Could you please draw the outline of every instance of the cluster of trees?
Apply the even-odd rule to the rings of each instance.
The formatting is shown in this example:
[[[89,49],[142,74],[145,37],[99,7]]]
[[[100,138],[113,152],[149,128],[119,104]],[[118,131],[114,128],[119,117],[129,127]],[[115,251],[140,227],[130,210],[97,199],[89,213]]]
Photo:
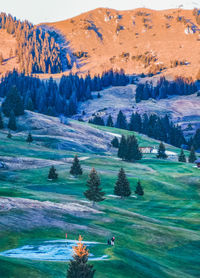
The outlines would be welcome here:
[[[71,74],[68,76],[62,76],[59,86],[51,77],[48,81],[43,81],[38,78],[30,76],[27,76],[23,73],[19,73],[15,70],[12,72],[7,73],[5,77],[2,77],[0,85],[0,97],[6,97],[3,110],[8,117],[13,108],[16,116],[23,114],[23,109],[40,112],[48,115],[55,116],[61,115],[70,116],[76,113],[77,107],[79,101],[84,101],[91,98],[91,91],[98,91],[109,86],[126,86],[129,82],[129,78],[125,75],[123,71],[115,72],[111,70],[102,74],[102,76],[94,76],[92,79],[89,74],[84,78]],[[20,112],[16,111],[20,109]]]
[[[175,125],[170,121],[168,116],[160,117],[154,114],[148,116],[146,113],[142,116],[136,112],[132,114],[129,123],[127,120],[125,114],[121,111],[119,111],[115,125],[113,122],[112,116],[108,116],[106,123],[104,121],[100,116],[96,116],[88,122],[100,125],[104,125],[112,127],[114,126],[118,128],[125,129],[132,131],[138,132],[146,135],[152,138],[168,143],[177,147],[181,147],[182,144],[187,144],[183,134],[181,127]],[[199,142],[199,136],[198,133],[195,137],[195,141]],[[117,142],[114,142],[116,147]]]
[[[119,145],[118,150],[118,157],[122,159],[130,162],[134,162],[142,159],[142,153],[140,152],[138,143],[136,137],[133,135],[125,137],[126,136],[122,135]]]
[[[17,41],[17,47],[15,51],[15,55],[17,55],[20,71],[27,73],[25,74],[38,73],[57,73],[62,72],[63,68],[63,63],[67,61],[67,64],[70,69],[70,63],[65,56],[63,50],[59,45],[57,41],[58,36],[55,32],[49,31],[41,27],[33,26],[30,22],[26,21],[22,21],[18,20],[14,17],[5,13],[0,13],[0,28],[4,29],[10,34],[14,35]]]
[[[135,98],[137,103],[143,100],[148,100],[149,98],[158,99],[162,99],[166,98],[171,95],[189,95],[194,93],[198,90],[197,89],[196,85],[191,78],[176,77],[174,81],[169,81],[164,78],[166,77],[161,77],[157,83],[157,85],[153,87],[153,83],[148,81],[143,84],[139,83],[136,89],[136,94]]]

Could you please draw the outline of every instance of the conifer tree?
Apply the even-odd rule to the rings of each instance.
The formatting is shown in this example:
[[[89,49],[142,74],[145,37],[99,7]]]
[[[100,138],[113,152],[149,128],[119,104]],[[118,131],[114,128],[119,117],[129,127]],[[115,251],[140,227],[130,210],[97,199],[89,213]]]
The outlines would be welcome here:
[[[11,135],[10,129],[7,135],[7,138],[11,139],[12,137],[12,133]]]
[[[131,191],[129,183],[126,177],[126,176],[125,172],[123,168],[121,168],[118,174],[118,178],[115,185],[114,190],[114,194],[120,196],[121,198],[128,197],[131,195]]]
[[[51,180],[56,180],[58,177],[58,173],[57,175],[56,170],[54,166],[50,166],[52,167],[49,169],[48,179]]]
[[[194,163],[195,161],[196,159],[197,161],[197,157],[196,156],[194,147],[192,145],[190,153],[188,160],[189,163]]]
[[[3,129],[4,127],[4,125],[2,115],[0,111],[0,129]]]
[[[124,135],[122,135],[119,146],[118,153],[118,157],[124,159],[126,158],[127,150],[127,141]]]
[[[165,145],[161,142],[159,146],[157,157],[157,158],[166,159],[168,157],[165,152]]]
[[[113,116],[109,115],[107,121],[106,126],[113,127],[114,126],[113,122],[112,117]]]
[[[183,150],[181,147],[181,151],[179,156],[178,159],[179,162],[186,162],[186,158]]]
[[[93,278],[94,276],[95,270],[93,269],[93,265],[89,264],[88,263],[89,250],[84,245],[82,241],[82,237],[80,235],[79,237],[79,241],[77,245],[73,247],[73,253],[74,251],[73,258],[69,264],[67,274],[67,278]]]
[[[117,117],[116,127],[119,128],[123,129],[127,129],[127,122],[126,117],[121,110],[120,110]]]
[[[193,145],[195,150],[196,150],[200,149],[200,129],[197,129],[193,139]]]
[[[31,111],[35,110],[34,109],[33,103],[31,98],[29,98],[28,101],[26,108],[27,110]]]
[[[8,124],[8,128],[11,130],[16,131],[17,129],[16,121],[15,114],[13,110],[11,110]]]
[[[132,162],[139,160],[143,159],[142,158],[142,154],[139,149],[138,143],[136,138],[133,134],[132,136],[128,136],[127,141],[127,150],[125,158],[125,160]]]
[[[30,144],[31,143],[33,142],[33,139],[31,134],[30,131],[27,137],[26,142]]]
[[[3,103],[2,104],[2,110],[4,114],[8,117],[9,117],[11,110],[13,110],[15,114],[15,116],[23,115],[24,113],[24,108],[23,103],[17,88],[15,87],[17,86],[13,86],[9,91]]]
[[[105,194],[100,187],[101,182],[96,170],[93,168],[90,173],[89,176],[86,186],[89,188],[84,192],[85,197],[89,200],[93,202],[93,207],[95,204],[95,202],[99,202],[104,200],[103,196],[105,195]]]
[[[119,148],[119,142],[117,137],[114,137],[112,141],[111,142],[112,146],[115,148]]]
[[[142,196],[144,195],[144,191],[141,185],[141,183],[139,180],[137,183],[136,191],[135,189],[135,194]]]
[[[80,175],[82,175],[82,168],[81,168],[79,160],[77,155],[75,155],[73,162],[73,163],[70,170],[70,174],[76,177]]]

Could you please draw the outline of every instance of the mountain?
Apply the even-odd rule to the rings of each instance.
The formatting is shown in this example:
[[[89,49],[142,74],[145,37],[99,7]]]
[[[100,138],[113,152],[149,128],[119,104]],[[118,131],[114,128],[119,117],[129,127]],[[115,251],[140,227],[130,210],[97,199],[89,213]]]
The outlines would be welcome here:
[[[62,51],[61,56],[62,69],[60,74],[58,70],[52,75],[59,78],[62,74],[71,71],[83,74],[89,71],[93,74],[101,74],[102,72],[111,68],[118,69],[123,68],[128,74],[154,73],[161,72],[168,75],[180,75],[196,77],[199,67],[200,54],[199,50],[200,36],[200,16],[198,10],[190,10],[176,9],[156,11],[144,8],[126,11],[120,11],[104,8],[99,8],[70,19],[53,23],[44,23],[39,25],[33,26],[33,29],[39,29],[51,36],[54,36],[58,48]],[[3,74],[8,70],[14,68],[20,68],[15,57],[9,58],[9,52],[12,47],[14,53],[16,46],[16,36],[6,33],[5,30],[0,29],[0,48],[4,58],[4,63],[0,67],[0,73]],[[40,73],[40,77],[49,77],[49,70],[44,74]],[[66,61],[71,67],[66,67]],[[183,6],[185,7],[187,0]]]
[[[46,24],[60,31],[66,38],[75,55],[79,57],[83,55],[80,72],[89,71],[93,73],[100,73],[105,70],[111,68],[123,68],[128,73],[146,73],[161,68],[165,68],[164,73],[175,75],[179,74],[190,76],[196,76],[199,67],[200,51],[199,53],[200,31],[200,27],[197,23],[197,18],[192,10],[187,10],[177,9],[157,11],[146,9],[139,9],[127,11],[120,11],[109,9],[99,8],[68,20]]]

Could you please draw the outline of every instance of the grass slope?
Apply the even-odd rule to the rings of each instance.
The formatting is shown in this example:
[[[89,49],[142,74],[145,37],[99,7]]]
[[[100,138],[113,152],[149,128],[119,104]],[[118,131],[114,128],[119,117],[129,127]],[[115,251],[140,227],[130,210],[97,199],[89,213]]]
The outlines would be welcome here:
[[[94,247],[91,252],[97,254],[103,252],[109,256],[110,260],[93,262],[96,269],[95,278],[120,278],[125,277],[148,278],[152,277],[159,278],[190,278],[198,277],[200,272],[199,260],[200,244],[200,220],[199,216],[200,210],[199,206],[200,194],[200,172],[193,165],[169,161],[158,160],[152,155],[145,155],[142,161],[138,163],[129,163],[119,160],[116,156],[116,151],[112,149],[106,152],[77,153],[81,157],[89,157],[81,162],[84,172],[81,178],[74,179],[69,175],[70,163],[56,166],[60,178],[55,182],[48,182],[47,177],[49,167],[32,168],[14,171],[0,170],[0,196],[21,197],[43,201],[49,201],[61,203],[76,202],[85,204],[83,195],[85,184],[89,171],[93,166],[100,173],[103,189],[106,193],[106,200],[96,207],[102,214],[74,215],[66,213],[59,213],[55,211],[47,212],[27,209],[4,211],[0,208],[0,251],[5,250],[32,243],[38,240],[64,239],[66,231],[71,239],[77,238],[79,234],[83,235],[85,240],[93,240],[105,243],[105,245]],[[52,160],[52,164],[56,161],[68,157],[73,157],[74,151],[53,149],[50,143],[49,135],[44,136],[41,145],[36,141],[29,145],[24,142],[26,137],[23,133],[12,139],[7,139],[5,132],[0,132],[0,156],[10,156],[31,157]],[[0,277],[5,278],[18,277],[22,278],[29,277],[39,278],[48,277],[57,277],[62,278],[66,277],[67,263],[33,261],[0,257]],[[117,199],[110,196],[113,192],[113,187],[120,167],[124,167],[133,191],[135,190],[137,180],[140,179],[145,191],[144,198],[130,198],[126,200]],[[160,143],[141,135],[137,135],[139,142],[141,146],[156,145]],[[120,134],[129,132],[116,129],[92,126],[103,133],[109,132]],[[116,245],[112,248],[106,245],[107,238],[113,234],[116,238]],[[40,222],[39,214],[44,214],[49,223]],[[167,145],[167,149],[180,153],[179,150]],[[89,124],[81,123],[86,129],[90,129]]]

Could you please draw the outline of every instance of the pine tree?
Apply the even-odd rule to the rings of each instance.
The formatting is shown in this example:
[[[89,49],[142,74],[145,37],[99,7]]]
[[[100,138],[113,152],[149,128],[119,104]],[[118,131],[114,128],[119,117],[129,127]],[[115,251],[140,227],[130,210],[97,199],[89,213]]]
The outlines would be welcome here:
[[[73,163],[70,170],[70,174],[76,177],[79,175],[82,175],[82,168],[81,168],[79,160],[77,155],[75,155],[73,162]]]
[[[186,162],[186,158],[183,150],[182,148],[179,156],[178,159],[179,162]]]
[[[33,139],[31,134],[30,131],[27,137],[26,142],[30,144],[31,143],[33,142]]]
[[[118,157],[124,159],[126,158],[127,150],[127,141],[124,135],[122,135],[119,146],[118,153]]]
[[[52,167],[49,169],[48,179],[51,180],[56,180],[58,177],[58,173],[57,175],[56,170],[54,166],[50,166]]]
[[[114,188],[114,194],[120,196],[121,198],[125,197],[129,197],[131,195],[131,191],[129,183],[126,177],[126,176],[125,172],[123,168],[121,168],[118,174],[118,178]]]
[[[11,110],[8,124],[8,128],[11,130],[16,131],[17,130],[16,121],[15,114],[13,110]]]
[[[119,148],[119,142],[117,137],[114,137],[112,141],[111,142],[112,146],[115,148]]]
[[[28,101],[26,108],[27,110],[32,111],[34,110],[34,106],[31,98],[29,98]]]
[[[159,146],[157,157],[157,158],[166,159],[168,157],[165,152],[165,145],[161,142]]]
[[[11,139],[12,137],[12,133],[11,135],[10,129],[7,135],[7,138]]]
[[[4,127],[4,125],[2,115],[0,111],[0,129],[3,129]]]
[[[135,189],[135,194],[142,196],[144,195],[144,193],[143,189],[141,185],[141,183],[139,180],[137,183],[136,191]]]
[[[13,56],[13,51],[11,47],[9,54],[9,58],[12,58]]]
[[[190,153],[188,160],[189,163],[194,163],[195,161],[196,159],[197,161],[197,157],[196,156],[194,147],[192,145]]]
[[[193,139],[193,145],[195,150],[198,150],[200,147],[200,129],[197,129]]]
[[[95,202],[99,202],[104,200],[103,196],[105,195],[105,194],[100,187],[100,179],[95,169],[93,168],[90,173],[89,176],[87,183],[88,190],[85,191],[84,194],[87,199],[93,202],[93,207],[95,203]]]
[[[142,158],[142,154],[139,149],[138,143],[136,138],[133,134],[132,136],[128,136],[127,141],[127,150],[125,158],[125,160],[132,162],[139,160],[143,159]]]
[[[113,127],[114,126],[113,122],[112,117],[110,114],[107,120],[106,126]]]
[[[79,241],[77,245],[73,247],[73,252],[74,252],[73,256],[73,260],[70,260],[67,273],[67,278],[93,278],[94,276],[95,270],[93,269],[93,265],[89,264],[88,263],[89,250],[84,245],[82,242],[82,238],[83,237],[79,236]]]
[[[126,117],[122,112],[121,110],[120,110],[117,117],[116,127],[119,128],[123,129],[127,129],[127,122]]]

